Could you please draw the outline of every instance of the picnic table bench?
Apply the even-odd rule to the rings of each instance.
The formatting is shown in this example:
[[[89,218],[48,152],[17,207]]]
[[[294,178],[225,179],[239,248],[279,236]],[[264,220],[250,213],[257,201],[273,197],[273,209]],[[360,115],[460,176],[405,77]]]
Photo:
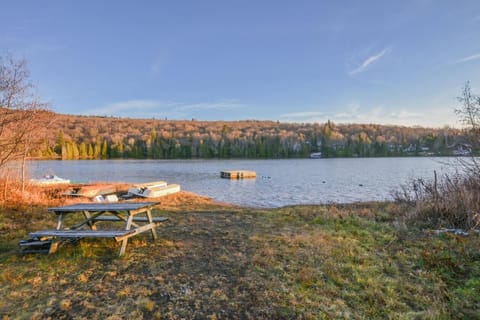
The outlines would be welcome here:
[[[159,223],[166,221],[168,218],[160,217],[153,217],[151,211],[156,202],[131,202],[127,203],[85,203],[66,206],[48,208],[48,211],[55,213],[57,216],[57,224],[55,229],[49,230],[42,230],[30,233],[31,241],[22,243],[26,246],[41,245],[46,243],[45,240],[50,241],[50,246],[47,252],[52,253],[56,251],[60,242],[67,239],[92,238],[113,238],[117,241],[121,241],[119,256],[122,256],[125,252],[129,238],[144,232],[150,231],[153,239],[157,239],[156,228]],[[97,222],[101,221],[110,222],[123,222],[123,229],[97,229]],[[83,216],[83,220],[73,225],[69,226],[65,226],[65,216],[72,214],[79,214],[80,212]],[[143,214],[146,216],[137,216]]]

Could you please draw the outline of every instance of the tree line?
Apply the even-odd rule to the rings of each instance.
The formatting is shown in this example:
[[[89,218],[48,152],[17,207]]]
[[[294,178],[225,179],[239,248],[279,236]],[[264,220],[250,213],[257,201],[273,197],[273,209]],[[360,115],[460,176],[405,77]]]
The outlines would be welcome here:
[[[222,158],[272,159],[281,158],[305,158],[316,152],[321,152],[323,157],[355,157],[451,155],[459,150],[476,151],[467,142],[467,137],[464,131],[447,127],[437,128],[410,127],[368,124],[336,124],[330,121],[323,123],[284,123],[272,121],[198,121],[118,118],[112,117],[78,116],[57,114],[39,147],[31,153],[31,157],[48,159],[57,158],[66,160],[77,159],[166,159]]]

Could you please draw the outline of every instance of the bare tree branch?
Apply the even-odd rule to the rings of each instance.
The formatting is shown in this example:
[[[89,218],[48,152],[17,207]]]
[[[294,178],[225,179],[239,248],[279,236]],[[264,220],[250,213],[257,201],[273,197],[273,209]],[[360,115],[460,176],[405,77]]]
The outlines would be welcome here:
[[[41,138],[40,132],[46,127],[48,116],[48,105],[41,102],[32,92],[34,88],[29,79],[30,75],[27,66],[27,62],[23,59],[17,60],[9,55],[4,57],[0,57],[0,169],[10,162],[27,156],[33,145],[38,144]]]

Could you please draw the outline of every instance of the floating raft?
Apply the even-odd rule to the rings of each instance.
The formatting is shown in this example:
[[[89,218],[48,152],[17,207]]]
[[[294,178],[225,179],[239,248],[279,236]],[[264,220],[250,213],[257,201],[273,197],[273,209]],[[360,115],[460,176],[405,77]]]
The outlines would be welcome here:
[[[240,170],[231,170],[229,171],[221,171],[221,178],[230,179],[255,179],[256,177],[256,172],[252,171]]]

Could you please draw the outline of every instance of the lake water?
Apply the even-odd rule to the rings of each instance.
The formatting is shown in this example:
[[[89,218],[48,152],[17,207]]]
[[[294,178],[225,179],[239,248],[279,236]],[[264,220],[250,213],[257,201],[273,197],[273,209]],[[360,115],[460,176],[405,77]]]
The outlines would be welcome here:
[[[336,202],[345,203],[361,201],[392,200],[391,192],[414,177],[432,179],[435,169],[439,174],[454,170],[445,163],[455,161],[451,158],[435,158],[411,157],[409,158],[362,158],[328,159],[247,160],[97,160],[59,161],[31,161],[30,166],[30,177],[40,177],[46,174],[55,174],[79,183],[98,182],[129,182],[136,183],[160,180],[180,184],[182,190],[194,192],[218,200],[251,207],[277,207],[298,204],[319,204]],[[220,179],[221,170],[251,170],[257,173],[257,179],[239,180]]]

